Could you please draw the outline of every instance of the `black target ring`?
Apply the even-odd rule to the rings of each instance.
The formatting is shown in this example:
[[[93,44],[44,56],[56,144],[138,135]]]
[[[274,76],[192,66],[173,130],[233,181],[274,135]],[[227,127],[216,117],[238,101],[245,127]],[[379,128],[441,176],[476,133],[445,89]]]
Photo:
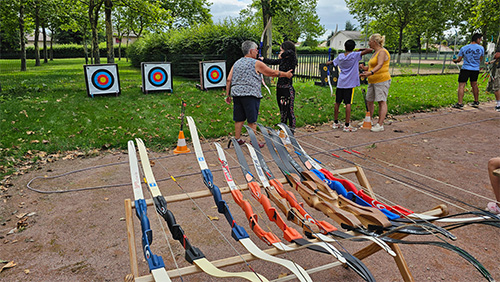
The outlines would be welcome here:
[[[166,84],[168,80],[168,73],[161,67],[154,67],[149,71],[148,76],[148,80],[150,84],[156,87],[160,87]]]
[[[206,77],[209,82],[213,84],[217,84],[221,82],[223,78],[223,71],[221,67],[215,65],[209,67],[206,74]]]
[[[111,88],[114,84],[114,78],[113,74],[109,71],[104,69],[100,69],[95,71],[92,75],[91,79],[92,85],[96,88],[100,90],[107,90]]]

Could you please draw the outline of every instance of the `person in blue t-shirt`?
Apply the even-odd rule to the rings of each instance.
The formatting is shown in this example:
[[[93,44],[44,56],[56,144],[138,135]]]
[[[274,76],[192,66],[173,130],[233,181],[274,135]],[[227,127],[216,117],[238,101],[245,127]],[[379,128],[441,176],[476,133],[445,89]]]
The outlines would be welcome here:
[[[482,38],[482,34],[477,33],[473,34],[471,43],[461,48],[458,54],[458,58],[454,58],[453,61],[455,63],[461,62],[463,57],[464,61],[458,79],[459,84],[458,89],[458,102],[452,107],[461,109],[463,107],[464,87],[469,79],[472,90],[474,98],[473,107],[479,107],[479,89],[477,83],[480,67],[480,63],[484,56],[484,49],[481,45]]]
[[[335,129],[340,128],[340,125],[338,121],[339,107],[342,102],[344,102],[346,109],[346,113],[344,131],[347,132],[352,132],[357,130],[350,125],[350,120],[351,106],[353,98],[354,88],[360,85],[359,72],[359,62],[362,58],[363,55],[373,52],[373,49],[368,48],[354,52],[353,51],[355,47],[355,41],[351,40],[347,40],[344,44],[345,50],[346,52],[341,54],[332,61],[325,63],[328,65],[332,64],[339,67],[340,71],[336,91],[336,101],[334,109],[334,124],[331,126]]]

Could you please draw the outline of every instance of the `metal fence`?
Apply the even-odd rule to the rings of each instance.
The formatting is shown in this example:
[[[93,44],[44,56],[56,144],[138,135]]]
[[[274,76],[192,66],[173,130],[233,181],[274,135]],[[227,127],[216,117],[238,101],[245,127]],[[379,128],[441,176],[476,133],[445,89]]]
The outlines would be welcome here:
[[[453,54],[447,53],[439,53],[435,52],[425,54],[405,53],[401,54],[399,62],[397,61],[398,53],[391,53],[390,71],[391,76],[412,75],[448,74],[454,74],[459,72],[462,63],[456,64],[452,62]],[[304,80],[316,80],[321,78],[320,64],[326,63],[328,59],[328,54],[298,54],[298,65],[295,72],[295,77]],[[363,57],[362,62],[367,64],[372,55],[368,54]],[[278,59],[277,55],[273,54],[272,59]],[[276,69],[278,66],[270,66]]]
[[[453,54],[447,53],[432,53],[424,54],[406,53],[402,54],[399,63],[397,61],[397,54],[392,52],[391,56],[390,71],[392,76],[409,75],[449,74],[459,73],[461,63],[457,65],[452,62]],[[328,59],[328,54],[298,54],[298,65],[295,72],[296,79],[309,80],[315,80],[321,78],[320,64],[324,64]],[[197,55],[187,55],[171,62],[174,67],[178,63],[182,70],[175,74],[190,77],[196,77],[199,73],[197,60],[205,60],[224,59],[217,56],[212,57]],[[15,72],[20,71],[20,60],[12,60],[0,59],[0,74],[8,72]],[[367,63],[372,54],[364,55],[362,62]],[[28,69],[32,68],[31,60],[29,60]],[[276,59],[277,55],[273,54],[272,58]],[[278,66],[272,66],[274,69]]]

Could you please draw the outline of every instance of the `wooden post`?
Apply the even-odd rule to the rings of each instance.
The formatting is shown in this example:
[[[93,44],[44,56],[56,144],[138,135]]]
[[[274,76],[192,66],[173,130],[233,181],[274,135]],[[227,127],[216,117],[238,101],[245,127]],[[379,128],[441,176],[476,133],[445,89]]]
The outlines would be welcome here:
[[[132,209],[131,200],[126,198],[125,203],[125,215],[127,231],[128,242],[129,252],[130,265],[132,274],[134,277],[138,277],[139,275],[138,267],[137,262],[137,254],[135,246],[135,241],[134,228],[132,218]]]

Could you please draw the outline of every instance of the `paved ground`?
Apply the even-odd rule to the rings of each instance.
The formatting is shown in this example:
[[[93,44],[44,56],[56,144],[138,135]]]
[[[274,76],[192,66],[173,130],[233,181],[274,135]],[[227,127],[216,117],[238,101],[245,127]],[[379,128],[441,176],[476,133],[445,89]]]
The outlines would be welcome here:
[[[0,272],[1,281],[122,281],[130,270],[124,207],[124,200],[133,197],[130,181],[127,155],[121,151],[84,159],[62,160],[43,165],[40,169],[14,178],[10,187],[1,194],[0,215],[0,257],[0,268],[12,260],[15,265]],[[335,169],[350,167],[355,163],[362,166],[379,199],[399,204],[416,211],[424,211],[444,202],[452,214],[473,209],[454,199],[482,208],[493,196],[489,189],[486,167],[487,159],[500,154],[500,113],[493,111],[493,103],[487,103],[478,109],[467,107],[462,110],[443,109],[438,111],[395,117],[381,134],[361,130],[353,134],[331,129],[330,124],[299,129],[296,134],[303,147],[326,166]],[[231,238],[227,224],[214,207],[213,200],[209,197],[174,203],[169,205],[191,242],[202,250],[210,261],[244,254],[245,250]],[[456,254],[436,247],[403,245],[402,250],[415,281],[482,281],[482,275]],[[205,190],[194,154],[175,156],[165,153],[151,153],[150,157],[155,163],[153,170],[164,195],[183,194],[182,190],[168,177],[174,175],[184,191],[196,191]],[[452,243],[466,250],[480,261],[490,272],[495,279],[500,279],[500,270],[498,260],[500,234],[496,228],[476,225],[454,230],[458,240]],[[162,230],[161,222],[150,207],[149,215],[154,233],[153,252],[162,255],[168,270],[190,265],[183,259],[184,253],[179,243],[172,240],[168,230]],[[403,281],[389,254],[380,252],[363,260],[378,281]],[[309,269],[334,261],[330,256],[303,250],[280,255]],[[316,281],[360,281],[359,276],[341,266],[310,275]],[[203,140],[205,156],[214,175],[215,185],[226,187],[212,143]],[[250,261],[251,267],[271,280],[287,273],[286,268],[260,261]],[[80,169],[85,170],[55,178],[35,179],[30,187],[45,191],[64,191],[89,187],[110,186],[106,188],[64,193],[38,193],[26,188],[27,183],[35,177],[57,176]],[[227,201],[238,223],[249,230],[244,215],[227,193],[223,198]],[[240,170],[236,168],[234,149],[226,150],[236,184],[244,184]],[[262,225],[280,234],[273,225],[268,223],[262,211],[247,191],[244,197],[251,202],[258,213]],[[183,281],[222,281],[202,274],[184,276]],[[436,189],[452,197],[435,199],[430,194],[422,192],[422,188]],[[341,242],[347,251],[355,252],[368,244],[364,243]],[[139,275],[146,275],[148,270],[143,257],[139,252]],[[230,271],[250,271],[243,263],[223,269]],[[353,149],[364,154],[358,156],[344,152],[341,148]],[[251,233],[252,240],[261,248],[268,248]],[[139,224],[134,216],[135,234],[139,237]],[[321,213],[308,209],[315,217],[326,219]],[[420,240],[420,237],[410,235],[410,239]],[[140,253],[140,242],[138,237],[136,243]],[[337,154],[340,159],[324,152]],[[279,175],[275,165],[270,166]],[[424,239],[439,240],[431,236]],[[356,183],[355,176],[348,177]],[[224,146],[228,141],[220,139]]]

